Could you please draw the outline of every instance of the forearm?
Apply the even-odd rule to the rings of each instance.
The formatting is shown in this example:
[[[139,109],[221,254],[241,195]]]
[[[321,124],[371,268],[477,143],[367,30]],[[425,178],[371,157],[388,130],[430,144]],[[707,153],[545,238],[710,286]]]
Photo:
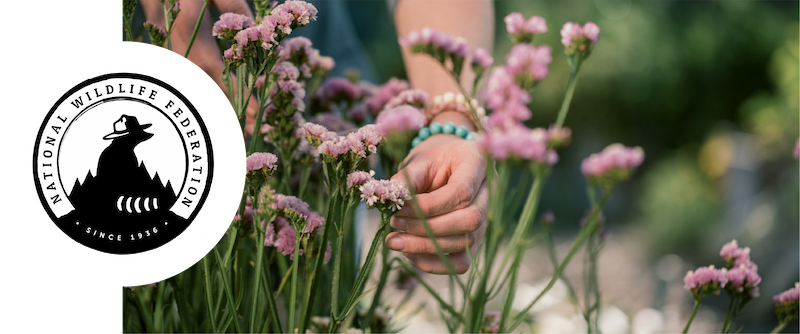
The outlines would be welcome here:
[[[491,0],[433,0],[429,1],[413,0],[400,0],[395,9],[395,22],[398,34],[404,36],[413,31],[422,29],[426,27],[445,32],[452,35],[466,38],[473,49],[479,47],[489,50],[493,50],[494,34],[494,6]],[[433,96],[450,91],[459,92],[458,84],[439,63],[427,55],[411,54],[405,47],[402,51],[407,74],[412,87],[424,90]],[[463,80],[462,84],[469,93],[471,89],[474,75],[469,66],[465,66],[461,76]]]
[[[438,0],[432,1],[410,0],[401,0],[396,6],[394,14],[397,31],[400,36],[406,36],[410,31],[420,30],[426,27],[445,32],[452,35],[466,38],[473,49],[479,47],[488,50],[493,50],[494,34],[494,6],[491,0]],[[407,74],[412,87],[426,91],[433,96],[442,94],[446,92],[460,93],[458,85],[449,73],[438,62],[427,55],[413,54],[404,48],[402,52]],[[470,131],[475,131],[475,126],[466,115],[458,112],[446,111],[438,114],[431,120],[444,124],[449,121],[457,125],[464,125]],[[463,88],[470,92],[474,78],[474,74],[469,66],[464,66],[461,76]]]

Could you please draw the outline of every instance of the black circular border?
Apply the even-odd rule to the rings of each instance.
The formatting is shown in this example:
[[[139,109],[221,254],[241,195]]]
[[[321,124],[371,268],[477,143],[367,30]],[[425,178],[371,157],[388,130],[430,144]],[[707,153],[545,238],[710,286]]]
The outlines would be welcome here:
[[[44,119],[38,132],[34,148],[32,169],[35,186],[41,203],[53,223],[65,234],[75,241],[86,247],[102,252],[112,254],[127,255],[145,252],[158,248],[170,242],[184,231],[192,223],[203,206],[211,189],[214,165],[212,141],[204,122],[194,106],[185,96],[170,85],[158,79],[142,74],[121,72],[119,73],[111,73],[91,78],[84,81],[75,86],[63,95],[52,107]],[[154,247],[135,251],[113,251],[84,242],[74,236],[58,223],[58,219],[48,205],[37,172],[38,154],[41,140],[47,124],[58,108],[69,97],[76,92],[92,84],[105,80],[118,78],[141,80],[155,84],[171,92],[186,105],[189,110],[195,117],[203,135],[206,140],[208,163],[207,177],[205,187],[206,191],[201,196],[196,207],[187,220],[186,225],[182,226],[180,230],[173,234],[167,236]]]

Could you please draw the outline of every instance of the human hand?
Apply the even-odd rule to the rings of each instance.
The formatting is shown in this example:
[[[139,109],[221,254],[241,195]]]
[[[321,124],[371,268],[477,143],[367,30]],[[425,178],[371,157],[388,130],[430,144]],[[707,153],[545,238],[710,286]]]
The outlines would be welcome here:
[[[207,7],[200,26],[187,58],[207,73],[224,92],[228,93],[223,81],[222,74],[225,67],[216,39],[211,33],[213,24],[209,9]],[[201,13],[203,1],[180,1],[181,10],[173,23],[171,36],[172,50],[181,55],[184,55],[193,33],[194,28]],[[245,0],[214,0],[209,2],[209,6],[213,5],[217,7],[220,13],[230,12],[245,15],[253,19],[253,15]],[[148,20],[165,28],[164,11],[160,0],[142,0],[141,3]],[[246,109],[246,125],[245,129],[247,134],[252,134],[256,114],[258,106],[256,99],[251,96]],[[236,80],[232,79],[235,88]]]
[[[488,203],[488,191],[485,178],[486,174],[486,161],[474,141],[468,141],[454,135],[440,134],[428,138],[417,146],[405,160],[401,170],[391,178],[401,180],[408,178],[406,183],[415,190],[417,203],[424,214],[439,246],[451,261],[456,272],[460,274],[469,270],[470,263],[467,250],[474,252],[482,240],[485,232]],[[393,232],[386,237],[386,245],[391,249],[402,252],[413,263],[423,271],[438,274],[449,274],[448,269],[436,253],[436,249],[420,219],[418,219],[411,205],[407,204],[391,218],[391,226],[405,232]]]

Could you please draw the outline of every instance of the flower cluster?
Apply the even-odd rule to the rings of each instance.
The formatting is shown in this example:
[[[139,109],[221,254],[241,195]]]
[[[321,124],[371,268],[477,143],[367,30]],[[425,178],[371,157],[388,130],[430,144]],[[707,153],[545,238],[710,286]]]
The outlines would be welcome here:
[[[317,213],[309,210],[309,205],[303,201],[296,197],[279,194],[275,194],[274,197],[275,202],[269,205],[278,211],[279,215],[283,213],[285,215],[286,212],[295,213],[302,217],[305,221],[305,225],[302,233],[310,234],[318,229],[325,224],[325,220]]]
[[[372,115],[376,115],[383,110],[385,105],[393,98],[401,92],[409,89],[409,83],[404,80],[393,78],[391,79],[373,91],[372,87],[366,86],[359,86],[362,88],[362,92],[366,90],[370,96],[365,102],[367,109]]]
[[[258,52],[257,47],[268,50],[279,44],[281,40],[295,29],[305,26],[312,20],[316,19],[317,9],[311,4],[304,1],[291,0],[276,6],[268,15],[262,18],[261,23],[257,24],[247,17],[240,14],[224,13],[212,28],[212,35],[216,36],[234,43],[223,55],[227,61],[234,62],[242,59],[249,54],[254,54]]]
[[[368,154],[376,153],[378,145],[383,138],[374,125],[368,125],[361,127],[358,131],[349,133],[345,136],[341,136],[318,124],[308,122],[302,125],[309,144],[317,148],[317,151],[328,161],[331,159],[342,159],[355,161],[362,158],[366,158]]]
[[[526,105],[532,100],[530,94],[516,83],[512,74],[503,66],[493,68],[489,76],[486,91],[486,106],[493,111],[488,118],[488,127],[494,129],[503,129],[512,127],[531,118],[531,112]]]
[[[424,127],[427,122],[425,115],[417,108],[407,105],[401,105],[391,109],[387,109],[381,112],[376,119],[377,131],[384,136],[388,136],[392,133],[403,133],[412,132],[412,135]]]
[[[691,292],[698,299],[709,294],[719,294],[721,290],[728,283],[728,279],[726,275],[727,269],[716,269],[713,264],[706,267],[701,267],[693,271],[688,271],[684,278],[684,289]]]
[[[247,173],[246,176],[246,183],[249,190],[250,188],[251,195],[255,195],[255,190],[260,189],[269,177],[271,177],[277,166],[278,159],[274,154],[268,153],[256,152],[247,157],[246,162]]]
[[[443,32],[428,28],[425,28],[420,31],[412,31],[407,36],[399,38],[399,44],[405,47],[409,47],[412,52],[419,53],[426,53],[443,62],[448,57],[464,58],[471,53],[471,49],[467,42],[467,40],[461,37],[455,37]]]
[[[526,20],[523,14],[516,12],[512,12],[505,17],[504,20],[508,32],[511,36],[513,41],[516,43],[530,43],[533,39],[534,35],[544,33],[548,31],[545,19],[539,16],[532,16]]]
[[[588,22],[581,27],[578,23],[570,22],[565,23],[560,32],[561,36],[561,43],[566,47],[565,51],[565,55],[572,56],[576,54],[581,54],[584,58],[589,55],[594,45],[597,43],[600,30],[599,26],[592,22]]]
[[[353,103],[361,98],[361,90],[357,85],[345,78],[339,77],[335,77],[327,80],[319,87],[316,96],[322,106],[326,106],[331,110],[333,104],[337,104],[342,102]]]
[[[386,103],[383,109],[387,110],[403,105],[409,105],[421,109],[425,108],[428,105],[430,98],[428,93],[420,89],[409,89],[400,92],[394,97]]]
[[[472,56],[472,68],[476,75],[476,80],[481,77],[484,71],[494,64],[494,59],[489,52],[482,48],[476,48]]]
[[[524,43],[520,43],[515,45],[506,57],[506,62],[505,67],[507,72],[522,89],[529,91],[540,81],[547,77],[548,73],[548,68],[552,60],[552,48],[546,45],[536,47],[530,44]]]
[[[405,183],[395,180],[369,180],[358,188],[361,193],[361,199],[366,202],[368,208],[377,208],[385,213],[392,213],[400,210],[405,203],[411,199],[410,193]]]
[[[310,78],[313,71],[319,68],[324,69],[326,73],[332,69],[335,63],[331,57],[321,56],[319,50],[312,48],[312,43],[307,37],[297,37],[286,40],[283,44],[283,47],[280,49],[279,56],[282,61],[287,61],[297,66],[304,78]]]
[[[367,182],[374,180],[373,175],[374,177],[374,171],[368,172],[357,170],[348,175],[346,180],[348,190],[352,191],[359,188]]]
[[[795,283],[795,286],[773,297],[773,301],[776,305],[781,304],[795,304],[795,308],[800,300],[800,283]]]
[[[530,129],[520,125],[508,129],[504,131],[490,131],[478,137],[477,143],[483,152],[490,155],[496,160],[519,159],[525,161],[532,161],[538,164],[552,166],[558,161],[558,154],[548,146],[549,136],[548,130],[541,128]]]
[[[723,259],[728,269],[727,276],[730,283],[727,288],[733,294],[738,294],[743,293],[753,298],[759,296],[759,291],[758,284],[762,281],[758,273],[758,266],[750,260],[750,247],[740,248],[736,240],[732,240],[721,248],[720,255]]]
[[[299,69],[293,64],[287,61],[282,61],[275,66],[273,72],[276,77],[276,86],[278,87],[270,92],[270,98],[274,100],[274,105],[285,110],[287,106],[292,106],[299,111],[305,111],[305,105],[304,100],[305,94],[304,83],[298,81],[300,74]]]
[[[607,146],[603,151],[591,155],[582,161],[581,168],[582,172],[590,181],[600,183],[608,182],[612,184],[619,181],[625,180],[632,174],[633,170],[643,162],[644,158],[644,150],[640,147],[626,147],[618,143]]]

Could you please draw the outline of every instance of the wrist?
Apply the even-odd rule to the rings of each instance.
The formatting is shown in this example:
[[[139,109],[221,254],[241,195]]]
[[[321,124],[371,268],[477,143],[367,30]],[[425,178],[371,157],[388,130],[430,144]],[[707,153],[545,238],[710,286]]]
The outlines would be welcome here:
[[[437,114],[430,120],[429,124],[436,122],[443,124],[448,122],[452,122],[456,126],[464,126],[468,131],[473,132],[476,130],[474,124],[469,117],[468,117],[463,113],[457,111],[447,110],[448,111],[443,111]]]

